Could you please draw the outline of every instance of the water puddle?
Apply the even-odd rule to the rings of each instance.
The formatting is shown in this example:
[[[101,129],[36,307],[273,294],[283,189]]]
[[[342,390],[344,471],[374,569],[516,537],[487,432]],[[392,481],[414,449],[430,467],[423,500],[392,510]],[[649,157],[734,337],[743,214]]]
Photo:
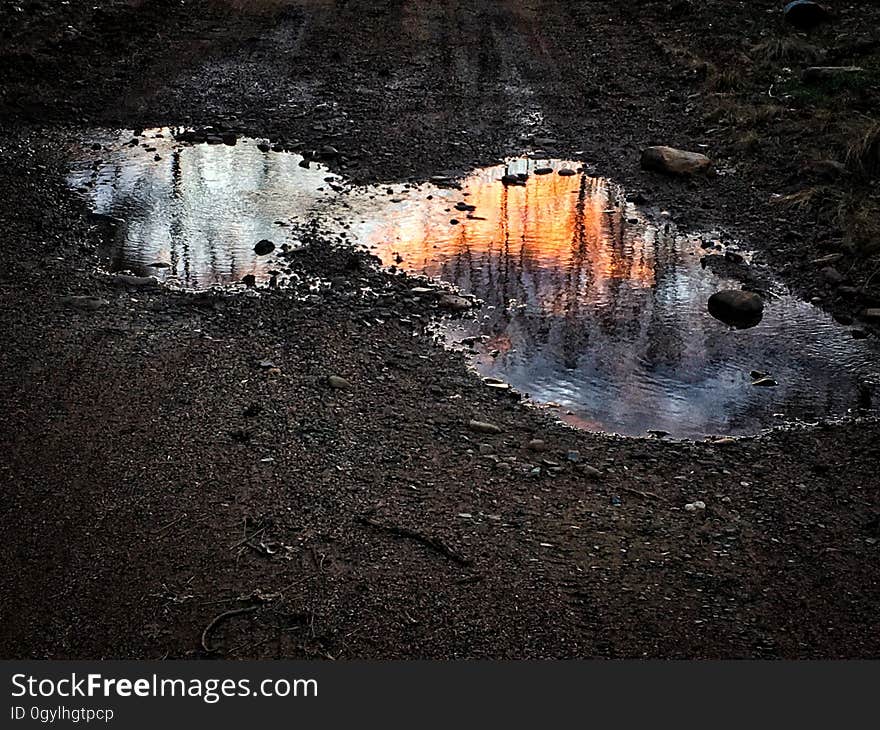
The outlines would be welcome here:
[[[681,235],[659,215],[645,213],[615,184],[582,171],[579,162],[522,158],[473,172],[453,187],[445,182],[353,188],[321,166],[290,153],[269,151],[254,139],[181,146],[167,130],[155,130],[135,139],[130,134],[102,139],[102,148],[79,154],[69,181],[89,197],[95,212],[119,221],[105,252],[108,268],[152,275],[190,287],[237,282],[249,274],[262,281],[273,273],[274,257],[255,255],[254,244],[266,238],[279,246],[296,246],[296,224],[317,220],[322,227],[374,252],[387,265],[449,281],[485,302],[474,316],[447,321],[443,330],[450,343],[466,343],[481,374],[506,382],[578,427],[635,435],[658,430],[676,437],[754,433],[782,422],[844,416],[858,406],[866,388],[879,383],[877,351],[869,341],[857,340],[820,310],[779,290],[767,300],[761,323],[748,329],[734,330],[707,314],[706,301],[713,292],[742,285],[701,265],[700,258],[720,248],[712,234]]]

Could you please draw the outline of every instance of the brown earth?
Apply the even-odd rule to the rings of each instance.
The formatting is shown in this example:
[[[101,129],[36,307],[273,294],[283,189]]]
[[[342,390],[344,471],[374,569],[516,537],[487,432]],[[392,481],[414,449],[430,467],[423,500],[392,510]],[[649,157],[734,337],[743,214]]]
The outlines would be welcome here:
[[[423,330],[430,312],[407,296],[408,281],[372,270],[362,258],[314,244],[295,264],[311,272],[367,280],[387,293],[378,304],[347,297],[345,287],[307,303],[282,290],[256,299],[119,290],[95,275],[100,228],[64,184],[65,148],[91,127],[213,124],[310,148],[332,143],[343,154],[335,163],[356,181],[397,180],[465,169],[523,149],[534,136],[550,136],[561,158],[581,151],[600,170],[669,210],[681,227],[713,224],[745,240],[801,294],[818,297],[845,321],[876,300],[871,153],[846,142],[876,115],[876,10],[833,3],[835,22],[801,39],[785,29],[772,3],[470,2],[107,2],[22,2],[0,8],[0,230],[2,234],[2,512],[0,654],[4,657],[625,657],[876,657],[880,652],[878,424],[869,418],[720,443],[626,439],[575,431],[480,384],[458,355],[441,350]],[[709,153],[724,174],[693,181],[672,180],[639,170],[639,151],[650,144],[668,144]],[[835,64],[865,66],[868,80],[847,88],[804,89],[781,69],[805,66],[803,44],[819,47]],[[819,283],[817,257],[839,252],[845,290]],[[846,166],[835,180],[816,181],[813,162],[831,157]],[[109,303],[92,312],[69,305],[66,294],[98,295]],[[479,452],[481,442],[517,460],[505,471]],[[767,78],[790,97],[764,110]],[[500,425],[501,435],[482,435],[468,429],[470,418]],[[773,196],[805,192],[800,208],[771,203]],[[348,390],[328,387],[330,373],[350,380]],[[536,437],[548,443],[544,454],[525,448]],[[767,39],[791,41],[769,53]],[[585,464],[565,460],[576,449]],[[563,466],[552,475],[544,458]],[[683,509],[700,499],[706,510]]]

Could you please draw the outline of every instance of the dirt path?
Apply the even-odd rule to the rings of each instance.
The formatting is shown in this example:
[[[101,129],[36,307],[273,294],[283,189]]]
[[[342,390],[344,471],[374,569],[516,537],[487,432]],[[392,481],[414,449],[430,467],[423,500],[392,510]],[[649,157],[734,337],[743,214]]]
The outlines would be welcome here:
[[[435,347],[405,294],[406,285],[317,247],[301,266],[328,276],[366,277],[389,296],[377,305],[327,291],[322,301],[294,302],[282,291],[259,299],[209,298],[117,289],[94,275],[99,228],[64,184],[63,147],[86,127],[222,123],[288,144],[338,147],[340,167],[355,180],[406,179],[465,169],[517,151],[535,135],[553,137],[561,157],[585,149],[598,168],[674,211],[680,225],[712,222],[742,233],[763,229],[762,246],[800,224],[755,202],[773,182],[730,176],[700,185],[649,177],[637,169],[637,150],[646,143],[717,144],[691,110],[693,92],[647,34],[651,22],[613,4],[552,2],[327,2],[108,3],[100,14],[82,1],[41,17],[30,2],[6,44],[1,106],[0,224],[3,232],[0,446],[3,450],[0,653],[4,657],[203,657],[202,632],[214,618],[233,608],[255,608],[216,623],[206,641],[219,657],[866,657],[880,654],[878,549],[877,423],[855,422],[719,444],[619,439],[574,431],[481,385],[455,356]],[[95,312],[64,303],[66,294],[95,294],[109,303]],[[479,435],[467,428],[473,417],[500,425],[501,435]],[[349,379],[350,390],[328,388],[331,373]],[[547,452],[527,448],[535,437],[546,441]],[[493,461],[515,456],[509,470]],[[552,476],[544,459],[563,467]],[[706,510],[684,510],[699,499]]]

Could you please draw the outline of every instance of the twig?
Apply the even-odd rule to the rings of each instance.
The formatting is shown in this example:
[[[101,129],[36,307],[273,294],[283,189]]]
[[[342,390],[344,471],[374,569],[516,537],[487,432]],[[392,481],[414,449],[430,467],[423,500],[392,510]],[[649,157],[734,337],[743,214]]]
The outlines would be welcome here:
[[[201,645],[204,651],[209,654],[214,653],[214,649],[210,646],[210,635],[211,631],[224,621],[234,616],[252,612],[258,609],[260,605],[253,605],[227,611],[215,616],[202,632],[201,639]]]
[[[266,531],[267,527],[263,527],[246,537],[231,546],[230,545],[230,550],[233,550],[244,545],[254,538]]]
[[[640,496],[644,498],[651,498],[659,500],[664,502],[664,498],[652,492],[644,491],[635,489],[630,487],[623,486],[619,488],[623,491]]]
[[[427,536],[410,529],[396,525],[379,522],[366,515],[361,515],[358,519],[363,523],[373,527],[390,533],[397,536],[414,540],[423,544],[431,548],[457,563],[463,566],[470,566],[474,563],[469,559],[461,555],[437,538]]]

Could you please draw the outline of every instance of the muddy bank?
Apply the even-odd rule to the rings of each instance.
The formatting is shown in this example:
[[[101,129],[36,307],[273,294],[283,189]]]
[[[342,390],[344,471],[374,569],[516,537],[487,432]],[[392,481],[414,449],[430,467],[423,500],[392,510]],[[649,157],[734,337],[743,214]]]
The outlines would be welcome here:
[[[304,273],[339,279],[340,285],[307,299],[282,290],[252,296],[198,296],[122,286],[95,273],[103,230],[66,186],[61,150],[91,124],[221,123],[254,128],[256,135],[338,148],[347,174],[370,179],[421,177],[491,161],[536,133],[555,136],[559,153],[584,149],[609,173],[689,221],[756,227],[779,217],[752,203],[770,182],[729,176],[692,184],[646,176],[636,168],[646,133],[683,146],[699,143],[675,108],[647,93],[655,66],[635,25],[611,7],[544,3],[525,19],[502,3],[260,4],[260,11],[230,14],[228,4],[108,4],[103,27],[78,3],[21,27],[12,52],[35,55],[33,70],[3,77],[2,256],[0,290],[4,346],[0,359],[3,514],[0,651],[4,657],[193,657],[206,655],[237,657],[876,657],[880,509],[874,476],[878,427],[869,420],[712,444],[617,438],[575,431],[483,384],[423,333],[429,311],[410,300],[408,283],[315,244],[295,264]],[[595,23],[590,54],[566,56],[555,48],[573,40],[561,31],[572,16]],[[67,41],[44,34],[47,22],[78,19],[88,32]],[[586,97],[567,58],[591,58],[584,68],[594,115],[569,105]],[[381,301],[352,295],[363,281],[386,294]],[[251,609],[215,625],[203,643],[203,631],[218,616],[235,607]],[[48,70],[89,54],[89,66],[68,63],[56,83]],[[537,124],[532,100],[554,98]],[[496,434],[475,430],[473,420],[497,426]]]

